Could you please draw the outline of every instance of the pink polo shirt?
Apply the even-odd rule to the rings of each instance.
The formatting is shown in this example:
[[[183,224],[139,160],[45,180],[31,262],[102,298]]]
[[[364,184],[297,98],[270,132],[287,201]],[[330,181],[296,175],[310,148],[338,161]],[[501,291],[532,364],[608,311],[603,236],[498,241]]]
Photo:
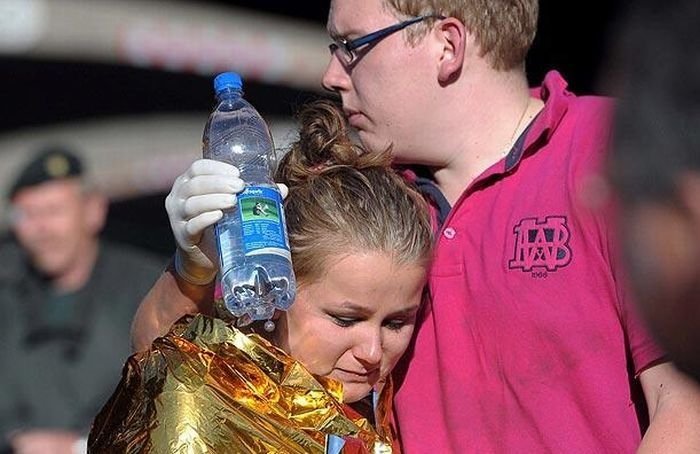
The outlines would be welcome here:
[[[446,217],[437,237],[435,262],[430,274],[428,303],[402,370],[397,371],[396,416],[405,453],[449,453],[634,452],[642,436],[634,402],[643,399],[634,376],[663,355],[636,319],[622,285],[614,237],[613,210],[594,210],[582,203],[583,189],[603,167],[610,130],[611,100],[598,97],[577,97],[566,91],[566,83],[557,72],[550,72],[534,95],[544,100],[546,105],[508,156],[485,172],[462,195]]]

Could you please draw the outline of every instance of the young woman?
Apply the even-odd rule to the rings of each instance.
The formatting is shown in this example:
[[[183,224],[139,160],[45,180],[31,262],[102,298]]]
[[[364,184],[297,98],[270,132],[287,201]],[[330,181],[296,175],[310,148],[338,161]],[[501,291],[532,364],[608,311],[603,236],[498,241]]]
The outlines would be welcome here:
[[[278,313],[275,330],[262,336],[244,334],[222,321],[199,316],[180,320],[166,336],[156,340],[149,350],[135,355],[127,365],[121,385],[96,420],[90,439],[91,451],[179,452],[185,448],[211,452],[336,452],[342,444],[344,452],[389,452],[398,450],[390,429],[391,401],[390,373],[408,346],[419,309],[431,253],[431,227],[427,209],[420,195],[403,181],[389,166],[390,154],[364,153],[348,136],[342,113],[330,103],[322,102],[307,107],[300,115],[300,138],[280,163],[277,180],[290,187],[285,206],[293,263],[298,285],[297,298],[288,311]],[[229,172],[224,163],[198,161],[189,170],[190,197],[207,198],[221,193],[206,176]]]

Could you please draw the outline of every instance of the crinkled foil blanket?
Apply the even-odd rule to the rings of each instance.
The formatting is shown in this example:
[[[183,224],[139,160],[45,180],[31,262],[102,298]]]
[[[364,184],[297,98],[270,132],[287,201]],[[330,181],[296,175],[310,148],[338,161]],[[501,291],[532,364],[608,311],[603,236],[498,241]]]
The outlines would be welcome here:
[[[134,354],[126,363],[121,381],[114,393],[95,420],[89,438],[89,453],[326,453],[328,435],[340,436],[344,443],[341,453],[391,453],[389,421],[390,413],[391,386],[386,386],[377,408],[377,430],[342,403],[342,385],[334,380],[313,376],[302,365],[262,338],[253,334],[247,335],[221,320],[199,315],[182,317],[167,335],[156,340],[149,351]]]

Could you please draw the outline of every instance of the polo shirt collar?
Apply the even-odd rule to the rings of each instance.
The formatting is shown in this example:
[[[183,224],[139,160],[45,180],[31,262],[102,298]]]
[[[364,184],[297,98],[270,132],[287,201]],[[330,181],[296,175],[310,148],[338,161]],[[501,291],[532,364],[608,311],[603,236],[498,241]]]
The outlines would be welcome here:
[[[527,152],[533,153],[549,141],[568,110],[569,101],[574,95],[566,89],[568,84],[558,71],[552,70],[546,74],[541,86],[530,89],[531,96],[541,99],[544,103],[544,107],[516,141],[513,147],[504,160],[504,165],[499,172],[494,166],[475,181],[478,181],[498,173],[507,173],[513,170]],[[437,213],[438,224],[442,225],[449,214],[451,207],[424,167],[397,167],[397,169],[407,180],[417,185],[420,192],[432,199]]]
[[[505,171],[509,172],[519,163],[525,152],[533,148],[534,144],[544,144],[548,142],[568,110],[569,101],[573,94],[567,90],[568,84],[558,71],[552,70],[546,74],[541,86],[530,90],[531,96],[541,99],[544,103],[543,108],[516,143],[505,159]]]

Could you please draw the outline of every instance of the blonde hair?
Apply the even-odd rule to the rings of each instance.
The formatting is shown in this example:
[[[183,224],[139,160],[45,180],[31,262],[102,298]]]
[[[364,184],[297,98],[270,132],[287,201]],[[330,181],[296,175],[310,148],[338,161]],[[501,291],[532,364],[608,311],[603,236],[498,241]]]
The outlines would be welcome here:
[[[536,34],[539,5],[539,0],[385,0],[385,5],[400,15],[411,17],[429,14],[436,14],[459,19],[474,35],[481,50],[481,55],[489,57],[494,68],[500,70],[509,70],[524,64],[526,56]],[[418,26],[406,30],[409,40],[415,40],[427,31],[427,28]]]
[[[295,273],[300,283],[312,282],[321,277],[328,264],[328,259],[347,253],[380,252],[391,254],[397,264],[415,264],[428,267],[431,255],[432,231],[427,206],[421,195],[398,175],[390,166],[390,153],[367,153],[348,136],[348,128],[342,113],[335,105],[328,101],[319,101],[306,106],[299,114],[300,130],[298,140],[281,160],[277,173],[277,181],[289,185],[289,194],[285,201],[285,212]]]

